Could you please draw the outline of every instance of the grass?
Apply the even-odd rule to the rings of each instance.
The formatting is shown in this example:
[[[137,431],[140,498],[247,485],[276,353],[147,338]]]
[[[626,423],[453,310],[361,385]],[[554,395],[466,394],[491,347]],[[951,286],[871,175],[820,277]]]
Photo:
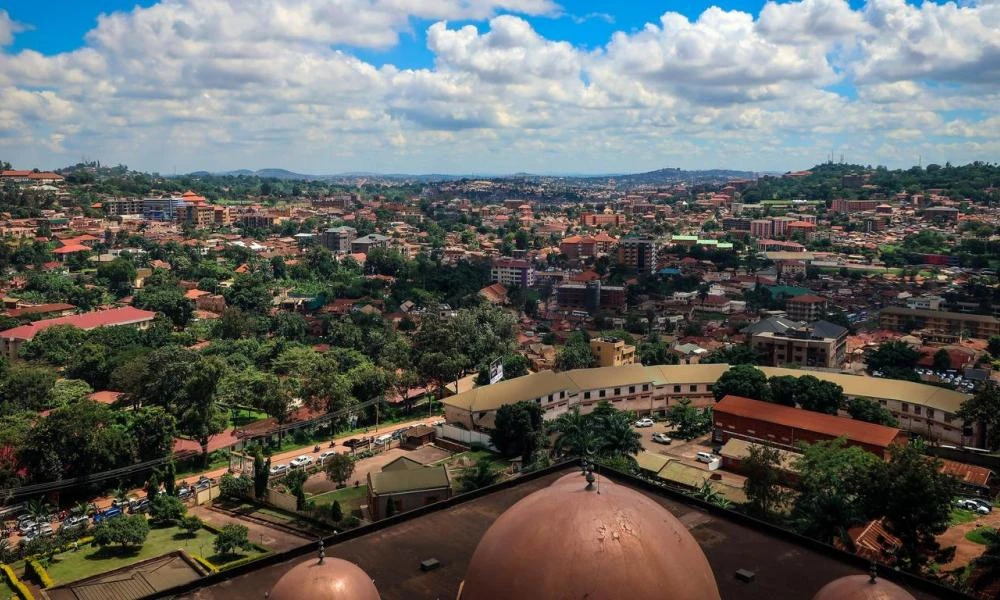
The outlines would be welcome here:
[[[965,536],[966,539],[974,543],[986,546],[987,542],[983,534],[985,533],[994,531],[993,527],[980,527],[969,532]]]
[[[46,568],[56,585],[68,583],[123,567],[156,557],[172,551],[182,549],[190,554],[197,554],[212,562],[214,552],[213,543],[216,535],[202,528],[193,536],[176,527],[152,528],[146,540],[141,548],[124,551],[116,547],[103,548],[84,546],[74,553],[72,550],[56,555]],[[242,556],[224,558],[227,563],[243,557]],[[263,553],[252,549],[251,554],[263,555]]]
[[[353,508],[358,508],[367,498],[368,487],[365,485],[356,487],[350,486],[337,490],[316,495],[309,498],[315,502],[317,507],[322,506],[331,505],[334,501],[338,501],[341,505],[342,509],[346,512]]]
[[[6,581],[0,578],[0,600],[7,600],[17,598],[14,591],[7,585]]]
[[[953,526],[966,523],[971,522],[977,519],[977,515],[971,511],[963,509],[952,509],[948,525]]]

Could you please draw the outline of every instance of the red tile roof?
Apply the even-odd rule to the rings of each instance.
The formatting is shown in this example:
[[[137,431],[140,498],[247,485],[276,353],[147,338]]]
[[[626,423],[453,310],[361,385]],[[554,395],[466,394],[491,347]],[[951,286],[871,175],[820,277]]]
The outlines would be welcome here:
[[[18,317],[28,315],[32,315],[66,311],[75,309],[75,305],[63,303],[45,304],[24,306],[6,311],[6,315],[10,317]]]
[[[112,326],[139,323],[151,320],[155,317],[155,313],[130,307],[123,307],[43,320],[0,332],[0,338],[9,339],[31,340],[40,331],[56,325],[70,325],[85,330],[89,330],[105,326]]]
[[[816,303],[827,302],[827,299],[816,295],[803,294],[805,295],[796,296],[786,301],[789,303],[794,303],[811,304]]]
[[[844,437],[852,441],[886,448],[894,442],[901,433],[900,429],[865,422],[849,418],[830,415],[732,395],[727,395],[713,407],[713,414],[726,414],[749,419],[753,419],[836,437]]]
[[[92,248],[78,244],[74,244],[72,245],[67,245],[53,250],[53,254],[61,255],[64,254],[68,254],[86,251],[90,251]]]

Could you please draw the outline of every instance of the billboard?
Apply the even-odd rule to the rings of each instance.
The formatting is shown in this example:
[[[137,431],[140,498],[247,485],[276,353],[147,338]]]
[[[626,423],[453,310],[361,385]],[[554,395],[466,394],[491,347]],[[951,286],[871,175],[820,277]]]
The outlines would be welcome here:
[[[490,366],[489,371],[489,383],[492,384],[496,383],[502,380],[504,376],[502,360],[497,358]]]

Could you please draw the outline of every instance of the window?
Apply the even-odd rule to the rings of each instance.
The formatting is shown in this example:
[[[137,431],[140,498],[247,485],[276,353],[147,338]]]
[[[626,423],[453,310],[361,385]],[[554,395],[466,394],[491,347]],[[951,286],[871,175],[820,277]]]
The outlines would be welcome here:
[[[592,392],[588,391],[584,393],[584,399],[590,399],[591,397],[591,393]]]
[[[649,390],[649,384],[643,384],[642,389],[643,392],[645,392]]]
[[[616,396],[621,394],[621,388],[615,388],[614,391],[614,395],[616,395]]]
[[[934,418],[935,416],[935,412],[933,408],[928,408],[927,411],[927,417],[930,418]]]
[[[914,409],[914,414],[918,415],[922,414],[922,407],[920,406],[915,406]]]
[[[706,388],[708,392],[712,392],[713,390],[713,384],[708,384],[706,387]]]
[[[676,393],[680,393],[681,391],[681,386],[679,385],[674,385],[673,388],[673,392]]]
[[[902,403],[901,408],[903,413],[909,413],[909,405],[906,403]]]
[[[629,394],[634,394],[636,390],[636,387],[634,386],[629,386]]]
[[[554,399],[554,395],[552,394],[550,394],[547,399],[548,402],[552,402]]]
[[[695,384],[689,386],[689,391],[692,392],[697,392],[697,385]]]
[[[948,413],[944,413],[944,422],[949,424],[954,420],[954,416],[952,414]]]
[[[606,395],[606,390],[600,390],[599,395],[600,398],[604,398]]]

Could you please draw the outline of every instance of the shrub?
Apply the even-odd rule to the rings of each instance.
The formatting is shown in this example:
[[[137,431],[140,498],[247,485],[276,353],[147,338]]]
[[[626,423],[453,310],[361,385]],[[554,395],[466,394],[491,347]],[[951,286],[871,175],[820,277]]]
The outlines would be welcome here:
[[[189,554],[190,557],[198,563],[205,568],[211,573],[219,573],[219,568],[215,565],[204,558],[198,555],[194,554]]]
[[[338,522],[342,521],[344,517],[341,505],[338,500],[334,500],[330,507],[330,517],[334,522]]]
[[[150,505],[150,515],[156,522],[166,524],[176,522],[184,516],[186,512],[186,507],[182,501],[176,497],[165,494],[160,494],[151,500]]]
[[[357,516],[351,515],[342,520],[340,524],[342,528],[347,529],[352,529],[358,527],[360,524],[360,520]]]
[[[43,566],[34,558],[27,558],[25,565],[25,572],[27,577],[32,577],[37,579],[43,589],[51,587],[55,584]]]
[[[34,596],[24,583],[18,579],[12,568],[5,564],[0,564],[0,568],[9,587],[13,589],[22,600],[34,600]]]
[[[249,550],[254,547],[249,540],[249,531],[246,526],[235,524],[227,524],[219,530],[214,543],[214,547],[217,553],[221,555],[235,555],[237,550]]]

